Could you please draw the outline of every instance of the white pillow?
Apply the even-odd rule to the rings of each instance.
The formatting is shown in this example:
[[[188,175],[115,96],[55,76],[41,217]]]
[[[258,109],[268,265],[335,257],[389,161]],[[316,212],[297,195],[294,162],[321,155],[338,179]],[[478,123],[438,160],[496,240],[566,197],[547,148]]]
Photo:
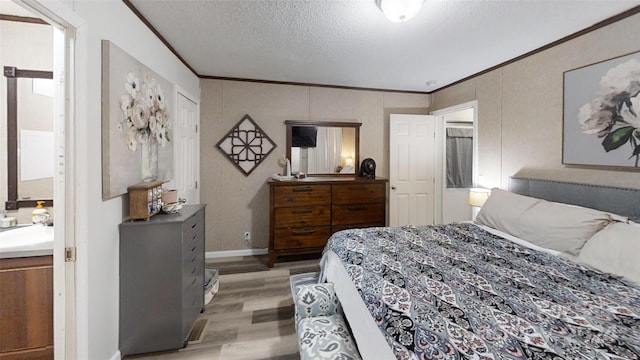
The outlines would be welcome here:
[[[603,272],[621,276],[626,278],[640,285],[640,261],[637,260],[640,253],[640,226],[618,222],[614,222],[595,234],[592,238],[587,241],[577,257],[577,261],[583,264],[597,269]]]
[[[519,220],[520,234],[521,238],[543,247],[558,250],[573,255],[578,255],[585,243],[596,233],[613,221],[610,214],[593,209],[581,207],[570,207],[541,200],[522,214]]]
[[[604,212],[610,215],[610,216],[613,221],[615,221],[627,223],[632,223],[632,222],[627,216],[619,215],[614,213],[608,212]],[[577,205],[563,203],[557,202],[552,202],[552,203],[564,206],[571,207],[585,208],[585,207]]]
[[[476,222],[510,234],[539,246],[577,255],[586,241],[612,221],[611,216],[607,213],[592,209],[576,206],[567,206],[512,193],[498,189],[493,189],[489,198],[478,214]]]
[[[521,231],[519,227],[519,219],[525,211],[532,207],[541,200],[509,192],[495,187],[491,192],[490,196],[480,210],[476,218],[476,222],[507,233],[520,238]]]

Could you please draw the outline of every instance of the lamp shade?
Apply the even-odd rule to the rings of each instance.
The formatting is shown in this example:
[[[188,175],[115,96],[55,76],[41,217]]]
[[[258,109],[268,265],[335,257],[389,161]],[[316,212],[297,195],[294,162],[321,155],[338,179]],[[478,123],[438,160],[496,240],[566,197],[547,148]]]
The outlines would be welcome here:
[[[419,11],[423,4],[424,0],[376,0],[377,5],[388,19],[393,22],[403,22],[415,16]]]
[[[489,189],[479,188],[471,188],[469,191],[469,205],[477,207],[482,207],[488,198],[490,194],[490,190]]]
[[[353,158],[349,157],[345,159],[346,166],[353,166]]]

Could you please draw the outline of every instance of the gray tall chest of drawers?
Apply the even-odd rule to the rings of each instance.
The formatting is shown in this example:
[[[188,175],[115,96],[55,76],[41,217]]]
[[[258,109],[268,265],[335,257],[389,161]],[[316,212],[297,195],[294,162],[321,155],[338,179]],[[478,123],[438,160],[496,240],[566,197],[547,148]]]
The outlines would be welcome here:
[[[205,205],[185,205],[178,214],[160,214],[153,217],[148,221],[127,221],[120,224],[120,317],[119,345],[122,356],[127,355],[181,348],[185,346],[192,326],[204,307],[204,252],[205,230]]]

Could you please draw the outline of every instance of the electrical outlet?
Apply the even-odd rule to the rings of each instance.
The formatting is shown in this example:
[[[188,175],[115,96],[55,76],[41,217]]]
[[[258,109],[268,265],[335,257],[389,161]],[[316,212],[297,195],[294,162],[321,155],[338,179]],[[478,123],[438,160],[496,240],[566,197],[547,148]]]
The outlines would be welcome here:
[[[244,240],[251,240],[251,233],[249,232],[245,232],[244,235]]]

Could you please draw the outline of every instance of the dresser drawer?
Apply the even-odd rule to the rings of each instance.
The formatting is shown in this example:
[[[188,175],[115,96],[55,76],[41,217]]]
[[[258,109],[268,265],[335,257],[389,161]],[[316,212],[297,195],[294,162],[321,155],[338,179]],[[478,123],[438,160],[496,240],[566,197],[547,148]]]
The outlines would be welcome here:
[[[320,227],[309,227],[293,228],[275,229],[275,235],[274,248],[277,250],[299,248],[316,247],[320,247],[325,245],[330,235],[330,226],[322,226]]]
[[[316,206],[296,207],[278,208],[274,210],[275,217],[274,224],[275,228],[294,227],[322,226],[330,224],[330,216],[331,210],[330,206],[326,205],[324,206]]]
[[[182,248],[183,260],[190,259],[195,255],[202,255],[204,251],[203,246],[204,246],[201,233],[193,233],[188,236],[183,236],[183,244]]]
[[[273,190],[274,192],[273,204],[275,208],[282,207],[304,206],[313,205],[326,205],[330,204],[331,198],[331,185],[299,185],[297,186],[275,186]]]
[[[183,265],[185,269],[186,268],[193,265],[197,265],[198,263],[202,261],[201,256],[197,254],[199,251],[196,246],[196,250],[192,252],[188,252],[183,254],[182,259],[182,267]]]
[[[374,203],[372,204],[335,205],[332,206],[332,225],[364,224],[369,223],[380,223],[384,224],[385,220],[385,203]]]
[[[347,204],[370,203],[385,202],[386,196],[386,183],[380,183],[367,184],[363,183],[355,183],[353,184],[345,184],[333,185],[332,190],[332,204]]]
[[[204,217],[202,212],[198,212],[184,221],[182,225],[182,234],[190,234],[195,232],[199,232],[203,229],[204,225]]]

